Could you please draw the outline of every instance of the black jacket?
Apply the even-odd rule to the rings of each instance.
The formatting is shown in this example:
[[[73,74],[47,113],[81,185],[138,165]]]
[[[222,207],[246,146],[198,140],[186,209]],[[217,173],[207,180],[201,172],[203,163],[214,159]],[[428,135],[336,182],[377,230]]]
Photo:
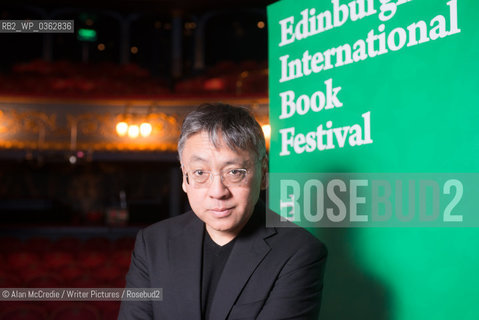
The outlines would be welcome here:
[[[323,283],[323,275],[327,252],[323,244],[308,232],[300,227],[276,227],[266,228],[265,223],[265,214],[278,216],[274,213],[266,212],[263,204],[259,201],[252,216],[237,238],[216,289],[211,308],[211,319],[318,319]],[[201,294],[201,266],[204,223],[191,211],[179,216],[159,222],[142,230],[138,234],[127,278],[126,286],[136,288],[163,288],[163,301],[123,301],[120,310],[119,319],[154,319],[201,320],[200,298]]]

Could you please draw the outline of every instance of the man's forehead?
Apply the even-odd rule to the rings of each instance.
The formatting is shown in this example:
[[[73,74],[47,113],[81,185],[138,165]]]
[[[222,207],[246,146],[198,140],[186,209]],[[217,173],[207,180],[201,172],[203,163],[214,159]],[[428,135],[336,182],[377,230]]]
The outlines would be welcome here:
[[[219,160],[226,163],[243,163],[253,158],[254,156],[252,151],[240,149],[231,149],[223,140],[221,136],[218,136],[217,144],[215,146],[206,132],[201,132],[191,136],[186,140],[185,147],[183,151],[183,160],[191,162],[209,162],[213,160]]]
[[[189,150],[185,148],[184,155],[186,160],[190,162],[209,162],[213,160],[226,163],[243,163],[250,160],[253,156],[247,151],[237,150],[232,150],[226,147],[225,148],[219,147],[220,148],[206,149],[196,148],[192,148]]]

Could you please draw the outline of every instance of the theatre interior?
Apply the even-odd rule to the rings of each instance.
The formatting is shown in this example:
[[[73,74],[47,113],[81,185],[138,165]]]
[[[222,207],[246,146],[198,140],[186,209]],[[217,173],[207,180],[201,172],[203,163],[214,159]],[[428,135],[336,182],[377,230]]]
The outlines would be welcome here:
[[[181,173],[176,152],[176,144],[181,123],[187,113],[203,102],[221,101],[250,108],[268,137],[268,83],[266,6],[273,1],[264,0],[206,1],[183,0],[51,1],[47,0],[3,3],[0,9],[1,20],[65,20],[74,22],[74,33],[1,33],[0,68],[0,288],[123,288],[136,233],[141,228],[158,221],[178,215],[188,209],[187,199],[181,188]],[[117,319],[119,301],[20,301],[2,301],[0,305],[0,319]]]

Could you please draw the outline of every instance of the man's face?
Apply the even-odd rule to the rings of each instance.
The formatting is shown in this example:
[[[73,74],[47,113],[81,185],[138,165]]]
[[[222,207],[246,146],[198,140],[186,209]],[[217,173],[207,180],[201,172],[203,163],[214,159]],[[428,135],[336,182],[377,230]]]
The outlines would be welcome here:
[[[266,166],[258,161],[254,152],[243,150],[231,150],[221,140],[218,149],[212,144],[206,132],[200,132],[189,137],[186,142],[181,156],[183,175],[183,189],[187,194],[191,208],[194,212],[206,225],[206,229],[212,237],[217,236],[229,238],[234,237],[239,233],[250,217],[259,196],[260,190],[264,185],[264,177]],[[234,173],[239,171],[235,169],[247,169],[247,174],[243,181],[236,185],[230,185],[220,177],[219,173]],[[194,174],[199,174],[203,172],[210,172],[213,176],[203,185],[199,185],[194,182]],[[188,182],[185,175],[188,174]]]

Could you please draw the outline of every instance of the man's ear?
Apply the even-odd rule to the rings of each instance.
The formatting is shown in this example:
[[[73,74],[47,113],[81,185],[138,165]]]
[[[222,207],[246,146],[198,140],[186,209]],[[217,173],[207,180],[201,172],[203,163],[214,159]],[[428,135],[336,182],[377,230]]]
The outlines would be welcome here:
[[[261,165],[262,176],[261,185],[261,189],[264,190],[268,187],[269,180],[268,177],[269,161],[267,153],[263,158]]]
[[[182,176],[182,188],[185,193],[187,193],[186,186],[186,179],[187,179],[185,174],[183,170],[183,166],[181,166]]]

